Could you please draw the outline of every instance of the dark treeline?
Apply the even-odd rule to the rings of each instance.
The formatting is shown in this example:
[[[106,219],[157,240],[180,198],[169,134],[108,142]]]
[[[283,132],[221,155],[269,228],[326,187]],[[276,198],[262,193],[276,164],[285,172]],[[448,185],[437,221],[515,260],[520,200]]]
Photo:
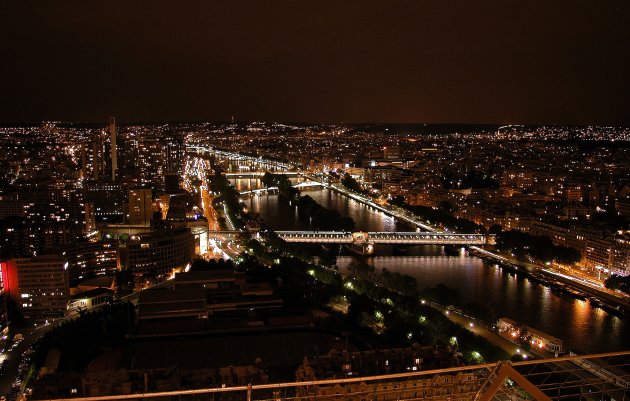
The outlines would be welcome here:
[[[234,265],[231,259],[230,260],[218,259],[219,260],[213,259],[207,261],[203,259],[196,259],[191,263],[190,271],[208,271],[220,269],[227,269],[232,270],[234,269]]]
[[[417,298],[419,296],[417,280],[412,276],[395,272],[391,272],[385,268],[381,269],[377,272],[373,265],[370,265],[363,262],[352,263],[347,267],[355,278],[366,282],[370,282],[406,296]]]
[[[238,229],[244,227],[244,223],[242,213],[243,209],[243,205],[240,200],[240,194],[236,188],[232,186],[228,179],[223,175],[220,167],[212,162],[212,167],[214,171],[212,175],[208,177],[211,191],[219,195],[213,200],[214,204],[217,205],[222,202],[225,204],[225,208],[227,212],[227,216]]]
[[[554,245],[550,237],[544,236],[536,236],[516,230],[502,232],[497,233],[497,247],[502,250],[509,251],[519,258],[530,257],[544,263],[555,261],[560,263],[569,264],[575,263],[581,260],[581,253],[576,249],[569,247]]]
[[[442,184],[443,188],[448,189],[472,188],[476,189],[489,188],[497,189],[500,186],[498,181],[490,177],[486,173],[476,170],[471,170],[464,176],[448,175],[442,176]]]
[[[345,173],[341,179],[341,184],[345,186],[348,190],[352,191],[366,195],[369,195],[369,192],[363,189],[359,183],[348,173]]]
[[[266,188],[273,187],[278,187],[279,194],[287,199],[292,200],[299,198],[300,194],[299,190],[293,187],[287,175],[283,174],[274,174],[266,171],[261,180],[263,184]]]
[[[458,218],[450,214],[450,211],[446,210],[448,208],[436,209],[431,207],[418,205],[413,206],[406,203],[401,195],[390,200],[389,203],[409,211],[415,215],[431,224],[440,224],[452,230],[463,232],[482,232],[486,231],[483,227],[469,220],[461,218]]]
[[[605,283],[606,288],[616,290],[622,291],[626,293],[630,293],[630,276],[622,276],[614,274],[606,280]]]
[[[105,350],[110,349],[125,342],[126,336],[130,333],[134,320],[134,307],[130,302],[105,306],[98,311],[88,312],[73,320],[63,322],[44,335],[35,355],[34,362],[37,367],[43,366],[49,350],[56,348],[61,352],[58,371],[83,371],[91,361]]]
[[[446,306],[453,306],[460,310],[467,315],[472,316],[483,321],[490,326],[494,324],[497,318],[495,311],[483,304],[476,302],[465,302],[460,292],[456,289],[447,286],[443,283],[440,283],[434,287],[430,287],[424,288],[421,292],[421,296],[424,300]]]
[[[355,223],[353,219],[349,217],[343,217],[336,211],[328,209],[318,204],[314,199],[307,195],[301,196],[299,190],[293,187],[288,177],[284,174],[274,174],[266,172],[262,178],[262,182],[265,187],[270,187],[274,186],[278,187],[280,196],[291,201],[297,200],[297,206],[302,214],[308,217],[314,228],[318,230],[343,231],[353,231],[355,228]]]
[[[428,305],[423,305],[419,301],[416,281],[411,277],[386,271],[376,273],[373,269],[369,277],[356,274],[352,277],[344,277],[335,268],[307,261],[283,252],[283,255],[271,247],[262,247],[263,251],[275,260],[271,266],[266,266],[260,262],[261,258],[248,255],[236,268],[245,270],[249,278],[272,283],[277,294],[281,296],[285,304],[295,308],[304,308],[315,307],[329,312],[331,316],[328,320],[319,322],[320,327],[347,331],[378,347],[407,346],[413,343],[428,345],[446,345],[452,337],[456,337],[465,360],[470,363],[479,363],[475,356],[477,351],[488,361],[509,358],[503,351],[493,346],[484,339],[475,335],[465,328],[452,322],[439,311]],[[347,314],[341,314],[332,309],[330,305],[339,302],[347,303],[348,308]]]

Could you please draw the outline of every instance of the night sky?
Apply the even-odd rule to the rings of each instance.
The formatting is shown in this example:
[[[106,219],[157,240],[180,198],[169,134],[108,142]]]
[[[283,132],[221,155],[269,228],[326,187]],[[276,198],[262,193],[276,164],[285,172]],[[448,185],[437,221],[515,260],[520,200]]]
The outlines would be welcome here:
[[[103,121],[112,114],[122,121],[185,121],[220,120],[316,122],[536,123],[630,125],[630,1],[525,1],[367,0],[153,1],[1,1],[0,10],[0,122],[50,121]]]

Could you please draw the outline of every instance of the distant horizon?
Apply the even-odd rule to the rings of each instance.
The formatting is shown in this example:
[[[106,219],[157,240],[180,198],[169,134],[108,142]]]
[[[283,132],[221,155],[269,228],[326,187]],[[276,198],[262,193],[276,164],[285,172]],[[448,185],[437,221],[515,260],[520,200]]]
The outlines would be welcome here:
[[[115,116],[109,116],[101,120],[86,121],[54,120],[24,121],[0,121],[0,127],[27,126],[34,126],[48,123],[52,124],[69,125],[107,125],[109,122],[108,117],[116,117],[116,125],[149,125],[174,124],[255,124],[253,123],[296,125],[302,126],[317,125],[321,126],[326,125],[369,126],[373,125],[388,126],[456,126],[479,127],[555,127],[578,128],[596,127],[597,128],[616,128],[621,129],[630,128],[630,125],[616,124],[574,124],[552,123],[496,123],[438,122],[433,123],[425,122],[380,122],[376,121],[368,122],[323,122],[268,120],[240,120],[236,121],[222,120],[143,120],[134,121],[132,120],[121,120]]]

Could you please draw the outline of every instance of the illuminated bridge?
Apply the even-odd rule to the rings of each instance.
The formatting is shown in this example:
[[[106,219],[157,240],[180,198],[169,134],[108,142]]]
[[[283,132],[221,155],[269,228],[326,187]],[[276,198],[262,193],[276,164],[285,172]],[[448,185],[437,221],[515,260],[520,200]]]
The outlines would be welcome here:
[[[271,187],[261,188],[252,190],[244,191],[239,192],[241,195],[256,194],[262,194],[273,193],[278,191],[278,187],[273,186]],[[315,187],[321,187],[326,185],[320,182],[316,181],[306,181],[291,186],[300,189],[300,188]]]
[[[252,171],[230,172],[223,172],[221,173],[230,179],[241,178],[261,178],[266,173],[271,171],[265,170],[256,170]],[[280,173],[289,177],[294,177],[300,175],[300,173],[296,172],[283,171]]]
[[[240,153],[232,152],[215,148],[196,145],[188,145],[186,151],[200,153],[212,153],[225,160],[237,162],[241,163],[249,168],[255,168],[267,170],[279,171],[291,169],[293,167],[290,163],[267,159],[260,156],[247,155]]]
[[[602,354],[585,355],[513,362],[505,361],[468,366],[429,370],[416,370],[407,368],[409,372],[372,376],[361,376],[360,372],[355,372],[352,364],[348,365],[351,370],[346,377],[319,381],[308,367],[298,369],[300,380],[294,382],[249,384],[241,382],[233,385],[219,384],[182,387],[180,377],[188,373],[182,368],[173,368],[168,380],[162,378],[160,391],[149,391],[147,375],[144,371],[144,383],[140,378],[139,391],[130,391],[131,385],[119,387],[119,391],[108,391],[109,387],[103,386],[104,391],[95,391],[89,397],[79,387],[72,398],[58,399],[55,401],[90,401],[145,400],[184,401],[206,400],[220,401],[447,401],[630,401],[630,351]],[[118,379],[126,383],[124,375],[119,372],[111,372],[119,375]],[[55,400],[51,397],[39,399]]]
[[[482,234],[463,234],[436,232],[342,232],[308,231],[277,231],[276,233],[287,242],[300,243],[345,244],[364,245],[387,244],[424,245],[495,245],[495,236]]]

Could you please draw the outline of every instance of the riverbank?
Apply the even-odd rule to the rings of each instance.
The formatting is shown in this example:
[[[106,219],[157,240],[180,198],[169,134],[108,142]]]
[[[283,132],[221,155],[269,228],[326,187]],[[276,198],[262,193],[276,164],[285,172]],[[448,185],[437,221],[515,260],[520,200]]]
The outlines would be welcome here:
[[[500,348],[510,355],[514,355],[518,354],[522,355],[526,358],[530,355],[540,358],[550,358],[555,356],[543,350],[537,350],[533,349],[528,351],[524,350],[523,347],[503,337],[490,327],[483,322],[470,316],[465,315],[437,304],[431,303],[430,305],[440,311],[451,321],[461,326],[465,327],[474,334],[484,338],[491,344]]]
[[[405,249],[403,253],[395,250],[393,256],[388,253],[362,260],[346,255],[346,263],[365,263],[377,267],[414,276],[421,287],[434,286],[441,283],[457,288],[462,294],[464,301],[480,301],[496,317],[511,317],[565,340],[568,347],[594,351],[625,349],[624,343],[629,331],[629,326],[625,321],[596,308],[591,304],[572,297],[564,292],[554,291],[507,269],[494,268],[494,263],[486,264],[481,258],[464,256],[448,256],[436,247],[414,247]],[[347,196],[343,190],[328,185],[327,188],[308,194],[323,205],[355,219],[357,226],[370,231],[409,231],[410,222],[388,211],[387,205],[370,204],[352,196]],[[278,202],[278,196],[253,198],[248,205],[249,209],[271,223],[273,228],[281,230],[311,230],[296,208],[287,209],[283,202]]]
[[[551,279],[585,292],[590,295],[604,300],[624,309],[617,313],[630,312],[630,297],[619,294],[604,287],[596,287],[593,283],[585,282],[585,280],[579,277],[554,271],[544,266],[526,263],[491,252],[478,247],[471,247],[469,248],[476,251],[503,264],[513,265],[522,267],[532,272],[536,271]],[[441,231],[419,220],[413,216],[408,211],[392,206],[376,204],[373,200],[364,196],[353,193],[344,187],[336,184],[330,184],[328,188],[352,199],[382,212],[389,216],[404,222],[429,231]],[[471,253],[475,256],[480,256],[473,253]]]
[[[517,266],[530,273],[539,273],[551,280],[557,281],[586,293],[594,297],[600,298],[612,303],[623,308],[626,312],[630,312],[630,302],[626,296],[618,295],[602,286],[601,288],[597,288],[593,284],[587,283],[580,279],[561,273],[553,271],[546,267],[530,263],[527,263],[505,257],[496,253],[490,252],[477,247],[470,247],[472,255],[480,257],[484,259],[489,258],[504,266],[510,267]],[[518,269],[514,270],[519,273]]]

